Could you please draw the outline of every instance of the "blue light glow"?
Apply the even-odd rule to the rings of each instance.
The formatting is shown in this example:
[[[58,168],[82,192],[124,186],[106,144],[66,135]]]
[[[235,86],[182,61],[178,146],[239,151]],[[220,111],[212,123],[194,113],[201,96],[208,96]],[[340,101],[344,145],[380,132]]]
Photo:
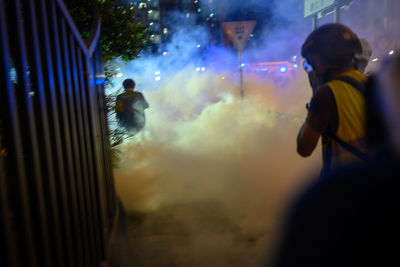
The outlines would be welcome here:
[[[242,68],[247,64],[243,63],[240,65],[241,67]]]
[[[280,72],[285,73],[287,70],[287,68],[285,67],[281,67],[280,70]]]
[[[298,64],[294,64],[293,66],[294,68],[298,68]]]

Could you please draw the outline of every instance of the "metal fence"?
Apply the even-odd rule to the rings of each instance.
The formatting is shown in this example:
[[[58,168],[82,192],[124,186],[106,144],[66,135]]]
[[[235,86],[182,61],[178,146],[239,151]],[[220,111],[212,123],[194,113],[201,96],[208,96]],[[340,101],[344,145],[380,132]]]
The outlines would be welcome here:
[[[118,211],[112,176],[104,97],[104,78],[99,41],[100,23],[98,19],[89,46],[84,42],[61,0],[0,0],[0,76],[0,259],[0,266],[95,266],[106,265],[107,249],[115,223]]]

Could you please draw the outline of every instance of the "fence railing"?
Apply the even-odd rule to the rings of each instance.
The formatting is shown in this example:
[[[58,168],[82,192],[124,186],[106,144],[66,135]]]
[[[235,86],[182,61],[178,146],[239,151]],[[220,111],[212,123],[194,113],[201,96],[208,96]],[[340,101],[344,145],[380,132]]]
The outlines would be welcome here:
[[[0,0],[0,136],[0,266],[99,266],[106,263],[108,243],[113,229],[118,208],[114,189],[107,131],[107,121],[104,96],[104,75],[99,41],[100,23],[98,19],[88,46],[82,39],[62,0]]]

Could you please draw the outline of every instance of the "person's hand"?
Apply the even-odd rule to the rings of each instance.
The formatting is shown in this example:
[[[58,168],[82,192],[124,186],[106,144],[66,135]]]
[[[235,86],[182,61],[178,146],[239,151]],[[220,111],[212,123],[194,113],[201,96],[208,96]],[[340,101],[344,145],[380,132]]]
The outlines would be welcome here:
[[[310,71],[312,72],[308,72],[308,76],[310,84],[312,91],[312,96],[314,96],[318,90],[318,89],[323,83],[322,78],[314,71]]]

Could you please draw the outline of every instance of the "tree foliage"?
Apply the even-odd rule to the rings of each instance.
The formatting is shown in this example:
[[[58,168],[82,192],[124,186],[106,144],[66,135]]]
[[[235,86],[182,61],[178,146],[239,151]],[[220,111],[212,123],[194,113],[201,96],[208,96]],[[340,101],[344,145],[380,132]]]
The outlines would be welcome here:
[[[103,60],[106,62],[119,57],[126,61],[134,60],[140,52],[149,48],[151,44],[149,30],[140,23],[134,21],[135,15],[135,8],[131,7],[127,7],[115,0],[64,0],[65,3],[71,15],[81,34],[84,39],[88,38],[93,27],[93,16],[95,8],[98,9],[101,21],[101,42],[103,54]]]
[[[111,76],[114,74],[108,66],[112,65],[112,61],[117,58],[121,58],[126,61],[130,61],[138,57],[139,53],[149,48],[151,44],[149,29],[145,27],[139,22],[135,22],[135,8],[124,6],[116,0],[64,0],[65,3],[83,39],[89,38],[94,22],[94,15],[97,8],[101,22],[101,35],[100,40],[102,47],[102,54],[104,63],[106,78],[106,86],[108,85]],[[122,142],[132,136],[124,129],[119,128],[113,129],[109,128],[109,135],[111,146],[112,165],[117,166],[121,152],[118,147]],[[116,96],[115,93],[106,95],[106,110],[109,123],[113,122],[115,117],[115,113],[113,108]]]

